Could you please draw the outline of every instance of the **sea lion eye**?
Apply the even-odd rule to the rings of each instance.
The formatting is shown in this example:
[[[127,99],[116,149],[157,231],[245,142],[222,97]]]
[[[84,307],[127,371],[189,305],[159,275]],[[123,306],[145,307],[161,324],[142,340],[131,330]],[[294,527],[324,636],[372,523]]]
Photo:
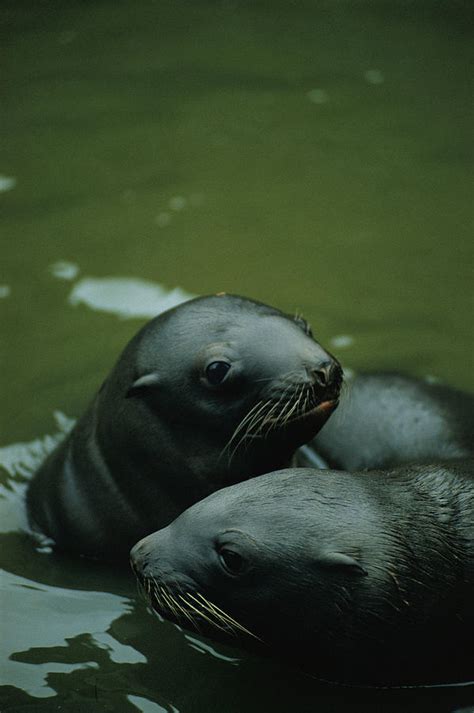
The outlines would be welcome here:
[[[231,574],[236,575],[241,573],[244,568],[245,562],[242,556],[233,550],[226,548],[222,548],[219,552],[220,561],[226,571]]]
[[[226,362],[220,361],[216,361],[209,364],[206,368],[206,377],[209,383],[213,385],[217,385],[222,383],[230,368],[230,364]]]

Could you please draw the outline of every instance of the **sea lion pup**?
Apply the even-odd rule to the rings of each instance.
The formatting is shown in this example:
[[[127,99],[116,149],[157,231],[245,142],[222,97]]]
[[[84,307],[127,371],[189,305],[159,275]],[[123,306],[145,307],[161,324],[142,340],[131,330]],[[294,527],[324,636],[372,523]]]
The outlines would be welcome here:
[[[474,679],[474,482],[472,461],[426,466],[406,466],[393,471],[355,472],[292,469],[266,474],[218,491],[190,508],[168,527],[143,539],[131,551],[131,564],[155,610],[172,621],[216,639],[290,659],[323,680],[361,685],[402,685],[456,682]]]
[[[289,317],[273,307],[237,296],[225,295],[197,298],[165,312],[145,325],[126,347],[92,403],[68,437],[41,467],[28,488],[27,503],[31,527],[52,539],[57,548],[104,559],[127,559],[131,545],[144,535],[168,524],[184,509],[215,490],[248,477],[289,465],[294,451],[315,435],[336,406],[343,373],[337,361],[312,338],[308,325],[303,319]]]
[[[429,463],[449,459],[472,458],[474,454],[474,396],[445,385],[423,381],[412,377],[394,373],[368,373],[357,375],[353,380],[346,383],[337,411],[309,446],[305,447],[299,456],[298,465],[306,466],[315,465],[307,449],[312,448],[333,468],[349,470],[384,468],[411,463]]]

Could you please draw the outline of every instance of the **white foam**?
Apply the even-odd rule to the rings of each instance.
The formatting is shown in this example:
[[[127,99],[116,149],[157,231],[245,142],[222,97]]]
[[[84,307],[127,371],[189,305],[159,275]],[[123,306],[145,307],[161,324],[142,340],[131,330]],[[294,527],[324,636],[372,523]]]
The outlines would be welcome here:
[[[0,175],[0,192],[6,192],[13,189],[17,185],[17,181],[16,178],[3,175]]]
[[[330,340],[331,346],[338,348],[346,348],[350,346],[354,343],[354,338],[350,335],[337,335]]]
[[[124,319],[131,318],[151,318],[162,312],[190,299],[194,296],[179,288],[169,290],[157,283],[139,278],[115,277],[98,278],[86,277],[77,282],[70,293],[68,300],[71,305],[76,306],[81,304],[95,310],[114,314]]]
[[[306,95],[309,100],[310,101],[315,104],[320,105],[327,103],[329,100],[329,96],[325,89],[315,88],[308,91]]]
[[[5,533],[29,530],[26,513],[25,501],[26,481],[30,479],[48,455],[64,438],[71,429],[75,422],[60,411],[55,411],[54,416],[56,423],[57,431],[31,441],[14,443],[0,448],[0,467],[4,469],[8,475],[6,484],[0,484],[0,532]]]
[[[72,280],[76,278],[79,272],[80,268],[76,263],[65,261],[59,261],[51,265],[49,269],[52,275],[58,279],[67,280]]]
[[[364,73],[364,77],[367,82],[374,85],[379,85],[385,82],[383,73],[378,69],[369,69]]]
[[[184,197],[179,195],[171,198],[168,204],[170,209],[178,212],[185,209],[187,206],[187,199]]]

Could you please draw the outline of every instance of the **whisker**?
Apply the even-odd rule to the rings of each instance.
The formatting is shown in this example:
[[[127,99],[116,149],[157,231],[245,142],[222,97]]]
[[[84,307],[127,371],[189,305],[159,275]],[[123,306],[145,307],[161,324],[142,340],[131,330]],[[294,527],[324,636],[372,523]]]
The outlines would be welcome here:
[[[273,413],[278,406],[278,402],[269,401],[267,404],[270,407],[269,410],[259,415],[262,418],[254,420],[252,424],[251,423],[251,428],[255,428],[253,435],[259,435],[261,432],[264,424],[270,420]]]
[[[228,465],[230,465],[238,450],[253,438],[267,438],[271,432],[297,418],[317,404],[316,394],[313,386],[308,383],[300,383],[301,376],[298,370],[292,370],[284,375],[280,380],[282,391],[277,399],[259,400],[244,416],[235,429],[232,435],[218,457],[222,458],[224,454],[228,453]],[[270,377],[255,381],[273,381]]]
[[[210,607],[218,614],[225,618],[230,623],[241,631],[247,634],[263,643],[262,639],[249,630],[237,621],[226,612],[219,608],[217,605],[203,597],[204,596],[197,591],[196,596],[199,597]],[[195,597],[192,598],[196,601]]]
[[[199,631],[199,628],[197,623],[191,612],[189,611],[179,603],[175,597],[172,598],[178,608],[183,614],[185,617],[192,625],[195,628]],[[174,581],[173,585],[177,591],[177,595],[182,599],[182,588],[178,581]],[[184,603],[188,604],[187,602],[183,602]]]
[[[230,445],[235,438],[243,429],[246,425],[246,430],[235,446],[229,458],[229,465],[232,460],[236,452],[240,446],[251,434],[251,430],[258,421],[259,417],[264,413],[266,408],[273,402],[270,401],[265,401],[255,413],[252,413],[253,409],[249,412],[248,416],[250,420],[248,424],[246,424],[247,416],[241,423],[234,433],[229,444]]]
[[[186,605],[200,617],[206,621],[212,626],[216,626],[218,628],[222,628],[218,626],[217,626],[215,622],[214,622],[205,615],[202,611],[198,609],[182,595],[180,593],[179,597]]]
[[[178,611],[182,613],[185,618],[194,626],[196,626],[196,622],[191,613],[179,603],[175,597],[170,593],[169,594],[169,595]]]
[[[295,387],[291,384],[287,386],[278,400],[275,404],[275,407],[277,407],[283,402],[283,407],[280,411],[275,418],[266,418],[261,425],[261,432],[263,432],[263,427],[269,423],[269,427],[264,435],[265,439],[268,436],[272,429],[276,428],[281,422],[282,416],[291,400],[288,402],[284,402],[290,389]]]
[[[306,385],[302,384],[298,390],[297,395],[296,401],[293,407],[289,411],[283,421],[284,424],[288,423],[291,416],[296,410],[298,416],[301,411],[298,413],[298,407],[300,406],[304,391],[305,391]]]
[[[281,423],[286,424],[291,416],[297,408],[299,403],[299,400],[301,396],[301,390],[298,386],[297,394],[296,392],[294,399],[294,403],[289,402],[285,405],[287,407],[285,412],[281,414]]]
[[[158,614],[171,615],[177,623],[183,623],[184,618],[198,633],[202,633],[199,625],[199,621],[207,622],[207,624],[229,635],[237,636],[239,633],[243,633],[263,643],[262,639],[256,635],[212,602],[208,600],[199,592],[192,593],[188,591],[183,592],[179,582],[174,582],[178,591],[176,595],[168,586],[158,583],[154,576],[148,576],[137,582],[141,591],[145,590],[148,601]]]
[[[173,597],[162,587],[160,587],[160,590],[164,600],[166,602],[171,613],[179,620],[179,615],[176,609]]]
[[[245,419],[241,422],[239,430],[234,434],[237,435],[242,430],[245,425],[246,429],[246,432],[249,432],[253,427],[255,423],[258,419],[262,412],[264,412],[271,402],[269,400],[262,402],[258,402],[262,404],[260,408],[254,412],[253,408],[248,415],[250,417]]]
[[[224,448],[221,455],[229,448],[239,433],[243,428],[247,421],[253,417],[254,413],[258,408],[262,402],[261,400],[255,404],[243,418],[239,423],[229,441]],[[265,407],[266,402],[263,402],[261,409]]]
[[[213,625],[220,630],[228,634],[236,636],[238,633],[238,627],[236,627],[236,623],[229,618],[224,617],[222,614],[211,608],[210,603],[201,595],[197,594],[201,597],[202,601],[198,601],[192,594],[188,592],[188,596],[201,608],[201,616],[203,607],[205,612],[213,618],[207,620],[212,622]]]

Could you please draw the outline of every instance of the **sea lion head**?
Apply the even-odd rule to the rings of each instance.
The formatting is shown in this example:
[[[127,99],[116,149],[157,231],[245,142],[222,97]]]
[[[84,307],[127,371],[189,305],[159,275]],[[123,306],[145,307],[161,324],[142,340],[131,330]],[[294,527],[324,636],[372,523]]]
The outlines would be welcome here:
[[[246,646],[263,645],[283,651],[287,645],[292,650],[297,639],[298,648],[304,645],[306,636],[314,656],[318,643],[348,636],[348,630],[341,637],[341,626],[350,629],[352,598],[367,574],[361,551],[354,539],[355,525],[361,517],[370,521],[374,516],[365,506],[350,508],[343,475],[333,473],[338,483],[328,488],[329,471],[315,471],[308,469],[288,469],[258,477],[218,491],[188,509],[167,527],[141,540],[131,551],[132,568],[143,586],[153,609],[168,619],[218,640],[236,641]]]
[[[129,344],[100,395],[99,438],[105,443],[129,444],[144,473],[159,469],[161,483],[170,473],[170,487],[182,490],[180,482],[193,483],[187,490],[190,503],[224,485],[288,465],[295,450],[317,433],[337,405],[342,379],[342,370],[337,360],[313,338],[309,327],[303,319],[291,317],[274,308],[245,298],[229,295],[216,295],[192,300],[161,315],[147,324]]]

